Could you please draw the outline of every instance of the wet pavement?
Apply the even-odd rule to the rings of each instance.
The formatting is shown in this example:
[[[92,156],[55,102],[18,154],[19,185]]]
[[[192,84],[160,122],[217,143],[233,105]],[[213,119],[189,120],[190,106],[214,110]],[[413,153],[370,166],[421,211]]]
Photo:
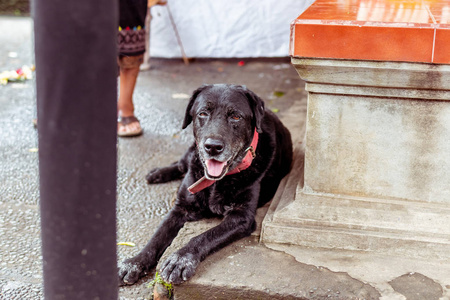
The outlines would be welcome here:
[[[246,85],[264,99],[267,107],[276,112],[292,132],[294,140],[300,140],[306,111],[306,93],[302,82],[287,58],[276,59],[226,60],[193,60],[187,66],[180,60],[151,59],[151,69],[140,74],[135,92],[136,114],[145,130],[143,136],[118,140],[117,215],[117,241],[135,243],[136,247],[118,246],[118,255],[120,260],[135,254],[144,246],[174,200],[179,182],[147,186],[144,177],[150,169],[168,164],[178,159],[192,141],[191,129],[180,130],[186,105],[191,92],[204,83],[237,83]],[[380,299],[396,300],[450,299],[450,263],[441,261],[420,260],[403,257],[392,257],[356,251],[313,249],[277,244],[263,245],[253,236],[239,241],[212,255],[200,264],[195,277],[175,289],[176,299],[188,300],[199,299]],[[0,87],[0,300],[43,299],[39,209],[37,133],[31,122],[36,115],[34,79],[20,83],[11,83]],[[0,71],[16,69],[33,63],[32,21],[28,18],[0,17],[0,34]],[[148,285],[152,278],[152,273],[134,286],[119,288],[120,300],[150,299],[151,290]],[[172,251],[186,242],[189,238],[214,224],[207,222],[193,222],[184,227],[168,251]]]
[[[245,85],[263,98],[268,108],[276,112],[280,117],[296,103],[306,103],[305,87],[287,58],[270,59],[191,60],[189,65],[185,65],[182,60],[150,59],[151,69],[140,73],[135,93],[136,116],[140,119],[145,133],[137,138],[119,139],[117,235],[118,242],[133,242],[137,247],[118,246],[119,259],[131,256],[144,246],[162,218],[168,211],[175,196],[179,182],[147,186],[144,178],[146,173],[154,167],[166,165],[178,159],[192,142],[191,129],[180,130],[189,95],[199,86],[205,83],[236,83]],[[34,79],[19,83],[11,83],[0,87],[0,234],[2,241],[0,245],[0,299],[42,299],[42,278],[40,246],[37,133],[31,122],[36,115]],[[32,22],[30,18],[0,17],[0,27],[9,29],[0,31],[0,71],[15,69],[34,63],[33,52]],[[151,292],[145,283],[152,279],[148,277],[135,286],[120,289],[120,299],[148,299]]]

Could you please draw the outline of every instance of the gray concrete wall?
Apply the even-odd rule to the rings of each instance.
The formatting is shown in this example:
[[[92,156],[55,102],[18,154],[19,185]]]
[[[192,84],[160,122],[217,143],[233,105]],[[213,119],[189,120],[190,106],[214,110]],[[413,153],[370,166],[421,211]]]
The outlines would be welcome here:
[[[450,203],[450,101],[434,100],[330,94],[328,89],[323,89],[321,93],[309,93],[308,105],[305,174],[305,193],[326,193],[379,198],[396,198],[431,202]]]
[[[383,198],[405,199],[441,203],[450,203],[450,131],[450,89],[448,81],[444,80],[450,71],[450,66],[429,64],[376,62],[298,59],[293,58],[293,62],[300,76],[307,82],[308,98],[308,107],[305,170],[305,192]]]

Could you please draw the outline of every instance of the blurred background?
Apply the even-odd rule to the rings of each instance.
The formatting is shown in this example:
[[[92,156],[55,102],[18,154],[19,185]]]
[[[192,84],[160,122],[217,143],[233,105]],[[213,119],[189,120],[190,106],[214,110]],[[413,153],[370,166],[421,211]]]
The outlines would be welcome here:
[[[15,16],[29,16],[30,14],[30,1],[28,0],[1,0],[0,3],[0,15]]]

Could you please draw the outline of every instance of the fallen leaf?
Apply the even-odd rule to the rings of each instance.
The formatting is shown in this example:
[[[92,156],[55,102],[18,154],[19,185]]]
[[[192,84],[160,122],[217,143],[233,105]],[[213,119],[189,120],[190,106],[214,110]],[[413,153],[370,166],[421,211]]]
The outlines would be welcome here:
[[[276,113],[280,112],[279,111],[279,109],[278,108],[274,108],[270,110],[273,112]]]
[[[117,245],[121,245],[133,247],[137,246],[134,244],[136,243],[130,242],[118,242]]]
[[[280,97],[281,97],[285,95],[285,92],[281,91],[275,91],[274,90],[273,95],[279,98]]]

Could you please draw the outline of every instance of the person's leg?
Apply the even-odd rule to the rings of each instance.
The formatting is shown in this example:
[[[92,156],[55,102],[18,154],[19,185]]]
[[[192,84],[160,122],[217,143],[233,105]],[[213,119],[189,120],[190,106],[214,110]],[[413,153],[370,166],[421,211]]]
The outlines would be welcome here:
[[[148,8],[148,0],[119,0],[119,13],[118,44],[120,76],[118,107],[119,120],[118,121],[118,136],[135,136],[141,134],[142,130],[138,120],[134,115],[133,94],[140,66],[143,61],[143,55],[145,51],[145,37],[148,33],[145,27],[145,20]]]
[[[139,67],[142,60],[142,55],[140,56],[123,57],[119,59],[120,72],[119,79],[120,84],[119,85],[118,112],[119,116],[118,127],[118,136],[134,136],[142,133],[142,129],[138,120],[135,118],[134,113],[133,94],[139,72]]]
[[[131,68],[124,69],[120,68],[120,78],[119,76],[120,83],[119,88],[118,109],[119,115],[125,117],[134,115],[133,93],[139,72],[139,66]]]

